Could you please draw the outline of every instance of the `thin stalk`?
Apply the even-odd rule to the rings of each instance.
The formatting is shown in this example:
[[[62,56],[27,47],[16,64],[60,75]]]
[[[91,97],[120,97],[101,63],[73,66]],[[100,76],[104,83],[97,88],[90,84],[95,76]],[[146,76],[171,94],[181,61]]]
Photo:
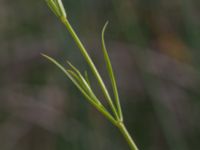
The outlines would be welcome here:
[[[116,120],[112,120],[114,119],[105,111],[101,111],[103,110],[98,108],[98,110],[101,112],[115,125],[116,125],[121,132],[124,137],[126,140],[131,150],[139,150],[136,145],[129,133],[124,124],[121,120],[121,119],[110,96],[104,83],[99,73],[90,57],[85,48],[80,40],[72,27],[66,18],[62,17],[61,20],[66,27],[76,43],[85,59],[90,67],[100,85],[103,92],[105,96],[108,101],[109,105],[110,105],[113,112],[116,118]]]
[[[103,92],[113,112],[117,120],[119,120],[119,116],[117,111],[110,96],[104,83],[99,73],[90,57],[85,48],[80,40],[72,27],[68,21],[65,17],[62,17],[60,18],[63,23],[66,27],[69,32],[79,48],[81,52],[91,69],[100,85]]]
[[[126,128],[126,127],[123,122],[119,122],[117,125],[118,129],[119,129],[126,140],[131,150],[139,150],[136,145],[129,133],[127,129]]]

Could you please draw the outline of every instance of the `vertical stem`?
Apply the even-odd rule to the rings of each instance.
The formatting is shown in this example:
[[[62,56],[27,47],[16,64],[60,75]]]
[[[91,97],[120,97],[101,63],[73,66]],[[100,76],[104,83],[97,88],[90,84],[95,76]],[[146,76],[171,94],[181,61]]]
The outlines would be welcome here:
[[[119,122],[117,125],[117,126],[123,135],[127,142],[131,150],[139,150],[136,145],[129,133],[125,126],[123,122]]]

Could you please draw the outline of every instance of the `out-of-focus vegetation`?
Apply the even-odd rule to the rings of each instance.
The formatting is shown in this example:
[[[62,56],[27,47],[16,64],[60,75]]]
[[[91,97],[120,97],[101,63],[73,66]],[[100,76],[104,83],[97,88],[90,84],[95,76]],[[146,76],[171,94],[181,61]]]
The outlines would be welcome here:
[[[101,73],[105,72],[100,44],[100,35],[101,29],[106,20],[110,21],[106,39],[107,39],[108,48],[117,78],[126,123],[140,149],[155,150],[198,150],[200,146],[199,142],[200,136],[200,87],[200,63],[199,59],[200,53],[200,4],[198,0],[173,1],[117,0],[75,0],[63,0],[67,10],[69,19],[84,42]],[[64,27],[50,13],[43,0],[26,1],[22,0],[15,1],[1,0],[0,5],[0,122],[0,150],[7,150],[91,150],[116,149],[114,150],[129,149],[120,135],[98,112],[85,102],[75,87],[63,75],[58,69],[47,62],[40,56],[41,52],[47,53],[63,62],[67,59],[72,60],[80,69],[87,66],[72,40],[65,31]],[[95,89],[96,82],[92,83]],[[92,77],[90,81],[95,81]],[[104,77],[107,80],[106,73]]]

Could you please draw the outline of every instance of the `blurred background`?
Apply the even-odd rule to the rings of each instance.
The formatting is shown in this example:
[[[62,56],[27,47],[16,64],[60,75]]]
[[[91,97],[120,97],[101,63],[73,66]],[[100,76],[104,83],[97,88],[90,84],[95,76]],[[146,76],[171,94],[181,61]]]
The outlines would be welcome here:
[[[116,75],[126,125],[138,146],[142,150],[200,150],[200,144],[200,59],[200,0],[194,0],[122,0],[63,0],[68,14],[68,18],[82,40],[110,89],[110,84],[106,71],[101,49],[100,36],[104,23],[109,19],[109,25],[106,35],[107,46]],[[39,53],[45,53],[57,59],[61,64],[66,64],[66,60],[70,61],[82,71],[89,69],[75,44],[64,27],[47,7],[44,0],[20,0],[14,1],[0,0],[0,120],[0,150],[7,150],[125,150],[129,148],[117,129],[112,126],[104,117],[86,102],[84,98],[76,88],[64,75],[61,71],[42,57]],[[96,82],[89,71],[89,76],[97,93],[101,98],[101,93],[96,86]]]

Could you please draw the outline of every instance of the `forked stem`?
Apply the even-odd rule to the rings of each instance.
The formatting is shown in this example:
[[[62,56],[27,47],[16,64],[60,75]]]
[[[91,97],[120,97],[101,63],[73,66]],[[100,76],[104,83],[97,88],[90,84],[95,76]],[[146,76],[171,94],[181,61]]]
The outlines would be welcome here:
[[[67,29],[76,43],[85,59],[90,67],[97,80],[98,81],[103,92],[105,97],[109,104],[117,120],[121,119],[120,118],[111,98],[103,81],[99,73],[90,57],[82,43],[78,37],[76,33],[72,27],[69,22],[65,17],[61,17],[60,19]]]
[[[125,126],[123,122],[123,118],[119,99],[118,94],[116,83],[113,72],[109,57],[107,53],[107,52],[104,39],[104,34],[107,24],[104,27],[102,33],[102,41],[104,57],[105,59],[109,75],[111,79],[111,81],[113,88],[114,96],[116,100],[116,104],[115,102],[114,104],[107,89],[96,67],[93,62],[82,43],[67,19],[65,10],[61,0],[46,0],[47,3],[50,8],[55,14],[62,22],[65,26],[69,32],[79,48],[81,52],[91,69],[98,82],[109,105],[113,113],[113,115],[109,113],[106,109],[99,101],[93,93],[89,86],[87,82],[81,74],[73,65],[69,64],[72,68],[74,70],[67,70],[55,60],[52,58],[48,56],[43,54],[44,58],[45,57],[52,62],[64,72],[72,81],[93,106],[97,108],[109,121],[119,129],[126,140],[131,150],[138,150],[138,149],[136,145]]]
[[[115,116],[116,121],[111,122],[116,125],[121,132],[124,137],[126,140],[131,150],[139,150],[136,145],[129,133],[124,124],[121,120],[121,119],[114,105],[106,88],[102,79],[93,62],[87,52],[85,48],[75,32],[72,27],[68,21],[65,17],[60,17],[61,20],[68,30],[79,48],[82,54],[86,60],[98,81],[105,96],[108,101],[109,104]]]

